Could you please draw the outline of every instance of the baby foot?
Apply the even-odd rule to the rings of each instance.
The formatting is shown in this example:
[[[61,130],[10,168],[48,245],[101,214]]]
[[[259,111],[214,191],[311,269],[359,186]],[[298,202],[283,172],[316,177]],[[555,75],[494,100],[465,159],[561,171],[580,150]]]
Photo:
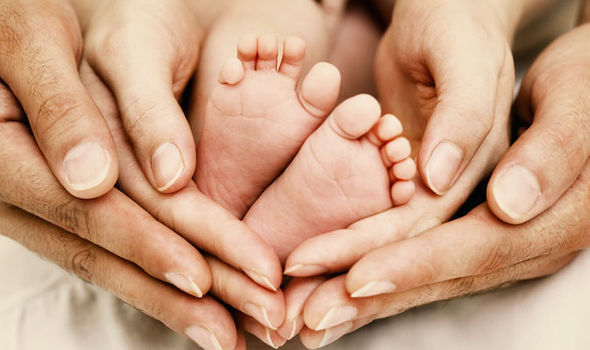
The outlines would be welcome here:
[[[405,137],[401,137],[402,127],[398,119],[392,115],[381,116],[380,104],[370,95],[359,95],[345,101],[337,107],[328,118],[305,142],[293,161],[281,176],[265,191],[248,212],[244,219],[249,226],[264,237],[283,261],[292,250],[303,241],[315,235],[346,227],[355,222],[409,201],[415,189],[412,179],[416,172],[415,162],[409,157],[411,152],[409,142]]]
[[[298,82],[305,54],[305,44],[300,38],[290,37],[283,41],[282,58],[278,69],[279,51],[277,37],[270,35],[265,35],[258,38],[251,36],[242,38],[238,45],[238,57],[228,61],[220,71],[219,84],[213,91],[209,100],[197,150],[197,165],[195,180],[201,191],[241,218],[260,194],[281,172],[295,155],[307,137],[316,129],[335,106],[340,88],[340,75],[335,67],[327,63],[319,63],[314,66],[297,89]]]

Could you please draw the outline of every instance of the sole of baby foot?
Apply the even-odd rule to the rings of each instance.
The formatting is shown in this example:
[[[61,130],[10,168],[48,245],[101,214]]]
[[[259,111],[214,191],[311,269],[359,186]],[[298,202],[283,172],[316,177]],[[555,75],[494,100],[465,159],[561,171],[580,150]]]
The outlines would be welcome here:
[[[209,98],[204,121],[197,149],[197,166],[195,179],[201,191],[241,218],[254,201],[271,182],[275,179],[292,159],[305,140],[322,122],[335,106],[340,88],[340,75],[335,67],[327,63],[317,63],[299,85],[299,81],[305,56],[305,43],[299,38],[289,37],[284,40],[279,51],[279,40],[275,35],[244,36],[237,45],[237,57],[227,61],[219,73],[219,82]]]
[[[282,261],[301,242],[315,235],[346,227],[359,220],[408,202],[414,194],[415,188],[411,179],[416,175],[416,165],[410,157],[411,151],[409,141],[402,135],[402,126],[398,119],[392,115],[381,116],[380,104],[370,95],[359,95],[345,101],[337,107],[324,123],[308,138],[295,158],[285,171],[262,195],[252,207],[243,220],[266,239],[269,244],[274,247]]]

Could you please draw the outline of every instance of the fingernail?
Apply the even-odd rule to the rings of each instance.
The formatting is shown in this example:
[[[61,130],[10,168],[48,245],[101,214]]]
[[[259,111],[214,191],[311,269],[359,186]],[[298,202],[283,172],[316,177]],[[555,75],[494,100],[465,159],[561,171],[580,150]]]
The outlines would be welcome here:
[[[223,350],[219,342],[212,332],[209,331],[203,327],[199,326],[194,326],[186,329],[185,334],[191,339],[205,350]]]
[[[396,285],[389,281],[383,281],[373,281],[366,284],[351,294],[351,298],[360,298],[374,296],[384,294],[388,294],[394,292],[396,288]]]
[[[531,210],[541,194],[540,186],[536,176],[523,166],[518,165],[514,165],[502,173],[494,183],[492,192],[499,207],[509,216],[514,219],[518,219],[524,216]]]
[[[341,325],[325,330],[324,335],[320,343],[319,348],[323,347],[337,340],[346,334],[351,330],[353,326],[353,322],[347,322]]]
[[[110,167],[111,158],[108,152],[101,146],[97,143],[93,142],[84,142],[70,149],[66,155],[63,162],[64,171],[68,182],[71,187],[76,190],[81,191],[87,190],[95,187],[102,183],[108,175]]]
[[[275,349],[277,349],[286,343],[286,340],[282,339],[283,338],[277,335],[278,338],[280,338],[279,342],[275,343],[272,338],[271,331],[270,329],[266,328],[265,329],[265,336],[267,345],[271,346],[272,347]]]
[[[290,333],[287,339],[288,340],[290,340],[294,338],[296,334],[297,330],[297,319],[294,319],[291,324],[292,328]]]
[[[439,195],[446,193],[451,187],[463,160],[463,153],[457,146],[449,142],[442,142],[433,151],[426,167],[426,175],[427,181],[433,192]]]
[[[284,272],[285,275],[309,276],[314,276],[324,274],[330,271],[326,266],[316,265],[296,264],[296,265],[286,268]]]
[[[242,308],[243,312],[244,312],[254,318],[262,324],[268,328],[276,331],[277,327],[273,326],[269,318],[267,310],[263,306],[257,305],[253,303],[248,302],[243,304]]]
[[[277,288],[273,286],[273,285],[267,277],[261,274],[254,272],[250,270],[244,270],[245,273],[254,281],[258,284],[262,286],[275,292],[277,291]]]
[[[164,191],[174,184],[177,179],[179,178],[183,171],[185,166],[181,153],[177,146],[171,143],[165,143],[160,145],[152,155],[151,164],[153,174],[156,184],[157,189],[160,191]]]
[[[358,311],[356,307],[350,306],[335,306],[329,310],[323,318],[315,328],[316,331],[324,330],[354,319],[357,315]]]
[[[173,272],[175,273],[166,273],[165,277],[168,281],[170,283],[174,285],[180,289],[186,292],[199,298],[203,297],[202,291],[195,282],[194,280],[185,274],[179,273]]]
[[[297,325],[297,317],[293,319],[287,318],[283,323],[277,330],[277,332],[281,337],[287,339],[285,340],[289,340],[291,339],[296,335]]]

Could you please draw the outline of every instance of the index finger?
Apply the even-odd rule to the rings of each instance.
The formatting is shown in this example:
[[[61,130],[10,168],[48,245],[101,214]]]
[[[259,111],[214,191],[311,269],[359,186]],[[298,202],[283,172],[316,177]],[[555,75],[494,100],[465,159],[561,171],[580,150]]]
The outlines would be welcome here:
[[[404,291],[424,285],[456,278],[481,274],[490,272],[541,256],[578,250],[590,244],[587,234],[590,224],[588,220],[578,218],[581,213],[587,213],[590,208],[590,199],[587,194],[590,188],[590,166],[587,165],[577,183],[547,212],[528,223],[516,226],[503,223],[493,215],[485,204],[475,209],[465,217],[439,226],[415,238],[392,244],[369,253],[351,268],[347,280],[347,290],[355,297],[365,297],[379,294]]]
[[[211,298],[196,299],[150,277],[131,263],[120,258],[93,244],[14,207],[0,203],[0,217],[3,223],[2,233],[15,240],[29,249],[54,262],[63,268],[76,274],[80,277],[112,293],[117,297],[162,322],[173,330],[188,337],[208,350],[233,349],[236,343],[236,329],[230,314],[223,306]]]

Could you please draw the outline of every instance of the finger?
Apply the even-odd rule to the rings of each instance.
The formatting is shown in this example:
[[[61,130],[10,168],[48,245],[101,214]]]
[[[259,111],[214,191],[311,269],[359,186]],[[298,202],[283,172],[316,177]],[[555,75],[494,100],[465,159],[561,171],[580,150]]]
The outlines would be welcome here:
[[[286,260],[285,269],[285,275],[300,277],[345,271],[367,253],[384,245],[414,236],[447,220],[452,216],[457,209],[458,203],[462,203],[465,199],[463,193],[469,193],[467,189],[460,186],[456,187],[445,196],[436,196],[422,186],[417,186],[415,197],[408,204],[394,208],[383,213],[362,220],[343,230],[339,230],[314,237],[304,242],[295,249]],[[419,183],[419,179],[414,179]]]
[[[492,60],[486,61],[474,60],[472,51],[468,56],[433,64],[432,72],[436,86],[437,101],[424,133],[418,159],[418,167],[424,181],[433,192],[440,195],[445,194],[458,180],[496,123],[507,126],[514,83],[514,68],[510,50],[507,46],[499,50],[506,53],[502,56],[503,61],[496,62]],[[457,51],[453,51],[450,55],[457,56]],[[486,57],[488,52],[479,52]]]
[[[590,156],[590,118],[586,115],[590,109],[590,100],[585,92],[590,73],[586,57],[577,57],[588,51],[576,48],[582,52],[561,52],[555,60],[567,60],[572,63],[566,70],[562,69],[557,70],[555,66],[546,67],[547,57],[543,56],[539,59],[540,65],[533,66],[523,85],[518,103],[530,107],[535,119],[532,126],[518,139],[501,161],[494,172],[488,187],[488,199],[490,207],[498,217],[508,223],[517,224],[528,221],[552,206],[574,182]],[[567,44],[567,41],[559,41],[554,44]],[[589,26],[585,31],[586,35],[590,32]],[[561,40],[570,39],[567,35]]]
[[[290,340],[293,338],[300,332],[304,325],[302,314],[305,303],[310,294],[322,283],[327,280],[327,277],[319,276],[320,277],[302,278],[296,278],[288,282],[287,286],[284,288],[284,292],[286,315],[285,320],[281,326],[277,330],[279,335],[286,340]]]
[[[188,293],[200,297],[209,289],[211,282],[209,269],[204,259],[193,246],[168,228],[158,222],[136,204],[116,189],[111,191],[99,199],[89,201],[77,199],[71,196],[58,184],[24,125],[17,123],[1,123],[0,129],[0,200],[21,208],[73,233],[125,259],[135,263],[152,276],[171,283]]]
[[[277,349],[285,344],[286,340],[281,337],[277,332],[262,325],[256,320],[246,315],[240,313],[237,317],[237,323],[240,328],[253,335],[266,344],[270,346],[275,349]]]
[[[152,317],[157,319],[173,330],[190,338],[206,349],[234,349],[236,342],[236,330],[231,316],[224,307],[209,297],[197,300],[148,276],[134,265],[87,241],[43,221],[14,207],[0,204],[0,217],[3,223],[3,234],[22,244],[29,249],[54,262],[63,268],[96,285],[103,288]]]
[[[590,165],[580,176],[579,181],[548,211],[532,221],[516,226],[506,224],[498,220],[489,210],[485,204],[475,209],[465,217],[436,227],[414,238],[385,246],[368,254],[352,267],[348,275],[347,286],[350,293],[357,297],[363,297],[396,291],[398,292],[441,281],[491,272],[503,268],[550,253],[554,254],[582,249],[590,243],[587,234],[590,224],[587,220],[580,220],[575,213],[586,213],[590,208],[590,198],[586,195],[590,189]]]
[[[235,348],[235,350],[246,350],[247,348],[246,338],[245,337],[242,331],[238,330],[237,337],[237,344]]]
[[[89,63],[113,91],[117,101],[124,128],[146,177],[157,190],[164,193],[172,193],[184,187],[189,181],[194,173],[196,160],[195,143],[190,127],[177,99],[196,67],[201,36],[200,29],[194,20],[186,20],[188,11],[179,14],[175,12],[177,32],[170,32],[160,23],[164,20],[155,15],[160,11],[163,18],[183,3],[177,1],[174,5],[169,7],[159,2],[149,2],[149,10],[137,10],[136,6],[122,4],[119,9],[121,20],[127,20],[129,24],[123,27],[108,27],[96,25],[100,30],[90,31],[86,38],[85,56]],[[190,41],[182,40],[184,31],[190,31]]]
[[[347,323],[388,317],[399,314],[409,309],[437,301],[445,300],[492,289],[526,279],[531,279],[553,274],[572,260],[577,253],[568,253],[561,255],[544,256],[537,258],[486,274],[476,275],[441,282],[423,286],[403,292],[386,294],[364,298],[351,298],[346,290],[346,276],[340,276],[326,282],[315,291],[309,298],[304,310],[304,317],[307,328],[317,331],[333,328]],[[349,330],[353,329],[351,324]]]
[[[369,317],[343,323],[328,329],[317,331],[304,327],[300,335],[300,340],[305,347],[309,349],[317,349],[328,345],[336,341],[347,334],[352,333],[373,321],[375,317]]]
[[[219,258],[234,267],[243,271],[261,286],[276,291],[282,280],[282,269],[278,258],[274,252],[262,238],[225,210],[198,191],[195,184],[191,183],[185,188],[173,196],[162,194],[149,185],[133,153],[117,116],[117,108],[110,92],[92,71],[89,66],[83,63],[81,67],[81,77],[109,124],[119,152],[122,170],[119,182],[120,188],[160,221],[200,248]]]
[[[24,122],[24,114],[20,105],[8,87],[0,82],[0,123],[13,122]]]
[[[0,21],[0,32],[12,34],[0,36],[0,54],[3,58],[3,63],[0,67],[0,75],[17,97],[25,111],[36,140],[52,171],[62,185],[74,196],[81,198],[94,198],[104,194],[112,188],[117,178],[118,169],[115,148],[107,126],[98,110],[80,82],[76,60],[82,43],[74,13],[71,8],[58,5],[52,1],[43,6],[28,6],[11,2],[2,8],[2,12],[11,14]]]
[[[249,315],[266,328],[275,330],[282,324],[285,317],[285,309],[283,293],[280,291],[276,292],[272,292],[254,283],[245,275],[213,257],[206,257],[214,277],[211,292],[219,299],[245,314]]]

